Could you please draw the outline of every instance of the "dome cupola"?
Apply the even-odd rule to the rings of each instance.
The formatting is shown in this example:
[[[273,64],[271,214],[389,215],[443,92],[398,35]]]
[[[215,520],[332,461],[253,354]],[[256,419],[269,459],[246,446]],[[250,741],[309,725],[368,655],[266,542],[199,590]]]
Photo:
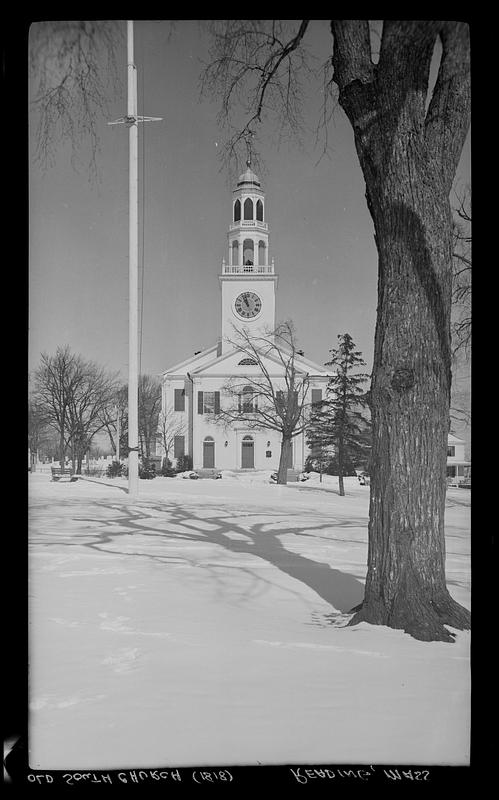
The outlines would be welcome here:
[[[251,162],[249,158],[246,163],[247,167],[246,171],[240,175],[237,184],[237,189],[255,187],[260,188],[261,184],[259,178],[251,169]]]

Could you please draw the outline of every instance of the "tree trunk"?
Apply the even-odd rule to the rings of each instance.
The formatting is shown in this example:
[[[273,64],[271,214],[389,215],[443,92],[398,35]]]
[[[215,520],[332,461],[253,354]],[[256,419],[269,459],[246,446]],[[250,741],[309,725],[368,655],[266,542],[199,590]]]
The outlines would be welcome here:
[[[345,496],[344,485],[344,455],[343,442],[340,440],[338,447],[338,454],[337,458],[338,468],[339,494],[341,496]]]
[[[64,469],[65,463],[65,444],[64,429],[65,428],[61,427],[59,445],[59,449],[60,467]]]
[[[376,202],[371,201],[379,255],[378,307],[371,395],[373,419],[373,473],[371,488],[368,571],[364,605],[351,622],[367,621],[403,629],[419,639],[452,641],[452,636],[443,626],[469,627],[469,613],[452,600],[446,587],[444,524],[446,480],[446,460],[451,379],[450,318],[451,266],[450,206],[448,196],[430,174],[432,165],[422,160],[409,141],[394,140],[392,144],[398,170],[386,174],[383,184],[368,182],[368,197],[377,194]]]
[[[356,22],[339,22],[340,47],[347,43],[357,58],[345,68],[341,59],[348,53],[336,52],[336,67],[339,71],[340,101],[353,125],[357,150],[366,183],[368,206],[373,219],[379,259],[378,301],[371,397],[373,436],[369,531],[368,568],[364,602],[349,624],[365,621],[401,629],[421,640],[453,641],[452,634],[444,627],[469,628],[471,614],[452,599],[446,587],[444,523],[446,480],[446,460],[451,379],[450,315],[451,304],[452,232],[449,193],[467,128],[466,35],[460,27],[445,28],[444,53],[434,95],[426,117],[424,87],[435,39],[435,23],[409,21],[385,23],[380,60],[377,71],[366,57],[366,29],[360,34]]]
[[[285,485],[287,484],[287,476],[288,466],[290,462],[291,438],[287,437],[283,434],[281,445],[280,461],[279,463],[277,483]]]
[[[400,199],[401,183],[397,180],[397,192],[392,185],[392,198],[375,220],[380,272],[374,363],[371,393],[373,420],[373,437],[368,568],[364,605],[351,622],[366,621],[403,629],[417,638],[427,640],[453,640],[443,625],[462,628],[469,626],[469,614],[452,600],[446,587],[444,527],[447,437],[449,429],[450,369],[450,237],[444,234],[449,228],[450,205],[445,197],[431,197],[422,180],[419,199],[406,187],[406,198]]]

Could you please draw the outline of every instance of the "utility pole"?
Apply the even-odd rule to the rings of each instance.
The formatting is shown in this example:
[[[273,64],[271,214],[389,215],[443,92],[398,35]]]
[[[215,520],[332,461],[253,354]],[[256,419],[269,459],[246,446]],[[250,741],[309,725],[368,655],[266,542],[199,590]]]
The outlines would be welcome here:
[[[129,369],[128,392],[128,494],[131,499],[138,497],[138,364],[139,360],[138,345],[139,340],[138,329],[138,165],[138,122],[158,121],[163,118],[137,116],[137,72],[134,62],[134,36],[133,21],[128,20],[127,25],[127,116],[107,124],[126,124],[129,130]]]

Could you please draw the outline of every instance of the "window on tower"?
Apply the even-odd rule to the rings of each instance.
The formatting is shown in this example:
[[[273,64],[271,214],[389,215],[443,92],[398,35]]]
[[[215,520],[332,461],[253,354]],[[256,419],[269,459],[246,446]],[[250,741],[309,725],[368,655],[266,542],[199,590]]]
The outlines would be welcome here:
[[[249,239],[245,239],[243,245],[243,264],[245,265],[252,266],[254,263],[254,244],[253,240]]]
[[[256,207],[256,219],[259,221],[263,221],[263,204],[260,198],[257,202]]]
[[[253,220],[254,218],[254,214],[253,201],[249,198],[247,198],[244,202],[244,220]]]
[[[237,199],[234,205],[234,222],[240,221],[241,217],[241,203],[239,199]]]

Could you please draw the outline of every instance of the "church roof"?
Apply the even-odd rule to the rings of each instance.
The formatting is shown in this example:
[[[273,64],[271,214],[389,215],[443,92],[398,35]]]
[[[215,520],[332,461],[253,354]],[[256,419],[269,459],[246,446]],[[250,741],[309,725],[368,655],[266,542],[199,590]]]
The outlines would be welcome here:
[[[223,354],[219,354],[218,347],[215,345],[188,359],[163,372],[163,379],[172,374],[180,375],[189,373],[200,376],[204,373],[208,374],[219,369],[224,372],[223,365],[231,361],[239,366],[239,361],[244,357],[236,346]],[[326,372],[323,367],[306,358],[296,355],[295,360],[295,365],[298,372],[312,375],[319,378],[329,378],[331,374]],[[266,355],[265,360],[272,363],[277,367],[282,368],[282,363],[275,357]],[[232,372],[231,367],[228,372]]]
[[[198,352],[186,359],[163,371],[159,374],[163,377],[174,374],[185,374],[195,366],[210,362],[212,361],[218,349],[218,344],[215,344]]]

